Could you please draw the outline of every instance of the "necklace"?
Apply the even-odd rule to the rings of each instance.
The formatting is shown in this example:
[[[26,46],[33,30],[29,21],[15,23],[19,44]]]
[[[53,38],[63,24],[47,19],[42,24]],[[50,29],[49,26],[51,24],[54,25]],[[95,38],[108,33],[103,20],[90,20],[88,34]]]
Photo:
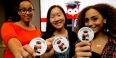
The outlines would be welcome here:
[[[97,45],[95,46],[100,47],[102,46],[97,44]]]

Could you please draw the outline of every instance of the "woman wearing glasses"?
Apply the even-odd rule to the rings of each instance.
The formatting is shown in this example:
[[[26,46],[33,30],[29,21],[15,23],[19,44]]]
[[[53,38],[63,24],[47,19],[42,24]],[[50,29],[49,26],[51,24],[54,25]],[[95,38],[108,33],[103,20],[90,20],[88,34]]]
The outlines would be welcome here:
[[[29,43],[33,38],[37,37],[41,37],[41,33],[39,28],[30,23],[30,22],[32,18],[34,13],[34,9],[32,3],[28,0],[21,0],[23,1],[19,1],[15,9],[14,10],[12,21],[13,22],[5,22],[2,27],[1,32],[2,37],[5,43],[6,47],[5,54],[4,52],[3,58],[32,58],[31,54],[32,55],[35,56],[36,54],[35,55],[34,50],[30,50],[28,49],[31,49],[32,48],[28,45],[26,44],[30,44]],[[32,54],[28,53],[27,50],[29,50],[29,53],[30,52],[34,54]],[[27,47],[28,46],[28,48],[23,48],[26,47]]]

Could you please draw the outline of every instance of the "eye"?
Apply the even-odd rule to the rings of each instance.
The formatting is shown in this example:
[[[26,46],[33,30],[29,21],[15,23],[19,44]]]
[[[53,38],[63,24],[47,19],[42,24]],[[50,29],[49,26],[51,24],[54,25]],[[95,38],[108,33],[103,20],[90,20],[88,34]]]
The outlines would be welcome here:
[[[68,9],[68,14],[72,14],[72,9]]]
[[[54,18],[52,15],[51,18]]]
[[[29,9],[31,10],[27,10],[30,12],[32,12],[32,9]]]
[[[95,21],[99,18],[93,18],[94,22]]]
[[[74,14],[78,14],[78,9],[74,8],[76,9],[73,9]]]
[[[86,18],[84,20],[85,24],[86,23],[90,20]]]
[[[91,19],[94,21],[96,21],[98,18],[99,17],[93,16]]]
[[[54,15],[53,15],[49,18],[54,18]]]
[[[22,12],[26,12],[26,10],[25,9],[21,9]]]
[[[24,9],[19,10],[23,13],[26,13],[26,10]]]
[[[33,12],[34,9],[30,9],[27,11],[32,12]]]
[[[58,14],[59,17],[62,15]]]

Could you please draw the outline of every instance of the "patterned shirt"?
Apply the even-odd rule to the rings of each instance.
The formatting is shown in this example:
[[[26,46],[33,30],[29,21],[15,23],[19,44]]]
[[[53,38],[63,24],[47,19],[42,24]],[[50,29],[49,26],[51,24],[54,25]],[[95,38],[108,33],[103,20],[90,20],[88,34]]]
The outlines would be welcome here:
[[[111,38],[109,37],[108,41],[103,50],[101,54],[101,58],[116,58],[116,39],[115,38]]]
[[[116,39],[114,38],[109,37],[108,41],[103,50],[101,54],[102,55],[95,53],[97,52],[92,52],[92,54],[91,58],[116,58]],[[80,42],[78,39],[77,43]]]
[[[54,56],[51,58],[70,58],[69,53],[70,49],[70,45],[68,49],[66,52],[62,53],[55,52]],[[65,38],[68,39],[68,37]]]

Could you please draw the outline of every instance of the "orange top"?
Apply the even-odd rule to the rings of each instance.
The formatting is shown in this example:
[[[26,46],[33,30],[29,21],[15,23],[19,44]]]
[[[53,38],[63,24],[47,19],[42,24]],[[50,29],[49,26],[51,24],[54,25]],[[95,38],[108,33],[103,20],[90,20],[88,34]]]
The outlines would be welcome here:
[[[1,32],[1,36],[2,36],[4,43],[5,41],[6,48],[3,58],[14,58],[14,57],[10,51],[8,47],[8,43],[9,39],[14,38],[14,37],[18,39],[22,44],[22,45],[29,44],[29,43],[33,38],[37,37],[41,37],[41,33],[39,28],[37,28],[37,26],[35,30],[26,30],[21,27],[17,25],[12,22],[6,22],[2,25]]]

